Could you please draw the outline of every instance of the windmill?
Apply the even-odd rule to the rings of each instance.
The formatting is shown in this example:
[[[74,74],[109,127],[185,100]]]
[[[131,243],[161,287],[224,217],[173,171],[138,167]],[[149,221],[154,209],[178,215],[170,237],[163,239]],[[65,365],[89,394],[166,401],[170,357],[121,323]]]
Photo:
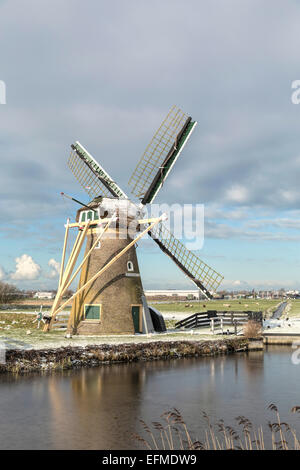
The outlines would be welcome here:
[[[136,243],[146,232],[165,254],[169,256],[186,276],[198,287],[207,298],[211,298],[221,282],[223,277],[186,248],[169,230],[163,222],[164,216],[153,219],[143,219],[144,208],[154,200],[191,135],[197,123],[175,106],[173,106],[150,142],[129,181],[132,194],[140,202],[134,203],[85,148],[78,142],[72,145],[68,165],[76,178],[92,200],[77,211],[76,223],[67,223],[58,293],[52,307],[51,318],[45,330],[50,328],[57,314],[69,301],[73,300],[69,323],[69,330],[81,334],[128,334],[153,331],[159,321],[154,312],[150,312],[145,298],[136,253]],[[79,231],[69,259],[64,270],[66,241],[68,236],[68,230],[73,227],[77,227]],[[59,307],[63,295],[80,270],[80,279],[77,291],[66,303]],[[72,272],[85,237],[87,241],[83,261],[72,276]]]

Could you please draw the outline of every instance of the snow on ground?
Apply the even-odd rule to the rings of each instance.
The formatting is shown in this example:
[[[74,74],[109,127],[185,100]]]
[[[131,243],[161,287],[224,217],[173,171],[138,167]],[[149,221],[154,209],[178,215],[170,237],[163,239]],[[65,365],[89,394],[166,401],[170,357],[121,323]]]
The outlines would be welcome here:
[[[179,321],[188,317],[192,315],[192,313],[188,312],[163,312],[162,314],[165,320],[174,320]]]
[[[292,317],[291,319],[287,318],[288,319],[269,319],[264,321],[263,324],[264,333],[270,332],[271,333],[279,333],[294,334],[292,333],[300,334],[300,318],[298,317]]]
[[[170,330],[166,333],[144,335],[92,336],[75,336],[72,338],[67,338],[60,334],[43,333],[38,337],[34,334],[27,337],[18,335],[18,331],[14,331],[13,335],[8,335],[0,334],[0,349],[4,347],[6,350],[13,349],[47,349],[65,347],[75,347],[79,346],[84,347],[92,345],[110,344],[141,343],[146,343],[160,341],[194,341],[219,340],[225,337],[218,334],[213,335],[209,329],[203,329],[199,330],[189,331]]]

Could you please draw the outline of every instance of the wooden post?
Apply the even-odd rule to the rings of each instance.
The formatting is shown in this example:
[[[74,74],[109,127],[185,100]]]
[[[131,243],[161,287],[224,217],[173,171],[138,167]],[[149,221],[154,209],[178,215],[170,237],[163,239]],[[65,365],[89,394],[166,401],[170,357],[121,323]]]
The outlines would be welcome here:
[[[63,249],[61,263],[60,271],[59,284],[58,284],[60,287],[61,283],[64,269],[65,258],[66,248],[68,236],[69,228],[69,223],[70,219],[68,217],[67,221],[65,233],[65,235]]]
[[[86,282],[82,287],[77,290],[78,291],[52,314],[55,316],[67,305],[73,300],[85,289],[92,283],[127,251],[140,239],[158,223],[162,221],[166,217],[164,214],[160,217],[154,222],[150,225],[136,238],[131,242],[117,255],[106,264],[102,269]]]
[[[82,232],[79,232],[76,239],[69,259],[64,273],[62,279],[61,284],[59,287],[51,309],[51,319],[50,323],[46,323],[43,331],[46,332],[50,330],[52,326],[56,316],[55,312],[62,298],[63,292],[65,286],[69,280],[73,270],[74,266],[75,265],[89,226],[89,224],[87,224]]]
[[[72,249],[67,263],[66,266],[64,273],[66,273],[68,271],[70,263],[73,257],[75,251],[78,245],[78,243],[81,237],[82,233],[83,232],[79,230]],[[63,273],[62,280],[64,275]],[[62,282],[61,283],[62,285]]]
[[[223,317],[221,317],[221,330],[223,336]]]
[[[75,245],[76,243],[75,248],[72,252],[67,265],[66,269],[64,273],[63,278],[61,285],[60,293],[62,294],[63,291],[70,278],[71,275],[81,249],[83,243],[87,232],[89,227],[89,224],[87,224],[84,229],[84,230],[79,232],[79,236],[77,240],[76,238]]]
[[[146,335],[148,336],[148,327],[146,319],[145,310],[145,308],[143,304],[142,307],[143,322],[144,321]]]

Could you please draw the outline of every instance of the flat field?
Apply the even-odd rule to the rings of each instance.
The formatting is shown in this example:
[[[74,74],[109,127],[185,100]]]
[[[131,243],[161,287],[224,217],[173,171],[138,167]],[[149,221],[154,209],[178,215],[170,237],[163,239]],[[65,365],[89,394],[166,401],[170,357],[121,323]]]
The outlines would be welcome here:
[[[277,299],[273,300],[257,299],[249,299],[245,300],[214,300],[197,302],[193,301],[175,302],[153,302],[150,304],[163,313],[183,313],[192,314],[198,312],[204,312],[208,310],[227,311],[245,311],[249,310],[254,311],[261,311],[264,313],[271,313],[282,300]],[[300,308],[300,301],[299,306]]]
[[[265,315],[271,316],[272,312],[280,302],[280,300],[273,300],[252,299],[248,300],[239,300],[227,301],[222,300],[203,302],[188,302],[152,303],[165,317],[167,328],[171,330],[166,334],[154,334],[149,337],[137,335],[130,336],[112,336],[74,337],[71,339],[65,338],[65,330],[58,329],[46,334],[42,332],[43,323],[40,330],[37,329],[37,323],[33,323],[35,317],[34,310],[39,310],[38,306],[40,302],[35,301],[34,304],[20,304],[14,307],[14,310],[0,310],[0,342],[5,342],[12,345],[17,341],[27,344],[28,347],[57,347],[65,345],[80,345],[106,343],[137,342],[146,341],[184,339],[220,339],[220,336],[212,336],[209,330],[199,330],[192,336],[187,332],[173,331],[176,321],[197,312],[201,312],[209,310],[226,311],[237,311],[242,310],[263,311]],[[293,308],[291,315],[296,315],[300,316],[300,301],[293,301]],[[49,310],[48,307],[43,310]]]
[[[298,300],[291,300],[288,302],[288,306],[286,310],[286,314],[285,316],[290,318],[291,317],[300,317],[300,299],[296,299]]]
[[[121,335],[115,336],[111,335],[103,336],[75,336],[72,338],[65,338],[66,331],[59,329],[52,330],[46,334],[42,330],[42,323],[40,329],[37,329],[37,324],[33,322],[35,315],[30,313],[24,314],[0,312],[0,350],[4,344],[6,349],[25,349],[56,348],[68,346],[84,346],[98,344],[110,344],[133,343],[182,340],[193,341],[219,340],[228,337],[220,335],[212,335],[209,329],[193,333],[177,331],[175,332],[171,330],[166,333],[146,335]]]

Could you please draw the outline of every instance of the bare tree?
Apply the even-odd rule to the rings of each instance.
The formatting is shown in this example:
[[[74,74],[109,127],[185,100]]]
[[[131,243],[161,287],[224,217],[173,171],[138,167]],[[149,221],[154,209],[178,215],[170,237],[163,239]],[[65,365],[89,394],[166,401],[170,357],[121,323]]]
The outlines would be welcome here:
[[[15,286],[7,283],[1,282],[0,283],[0,304],[6,304],[11,303],[11,302],[21,298],[22,296],[22,292]]]

